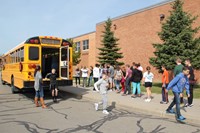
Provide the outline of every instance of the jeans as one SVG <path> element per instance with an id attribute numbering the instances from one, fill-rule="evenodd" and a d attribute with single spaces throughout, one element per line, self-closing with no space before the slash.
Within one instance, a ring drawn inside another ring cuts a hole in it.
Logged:
<path id="1" fill-rule="evenodd" d="M 119 92 L 120 89 L 120 80 L 114 80 L 116 88 Z"/>
<path id="2" fill-rule="evenodd" d="M 131 94 L 130 81 L 131 78 L 127 77 L 129 78 L 126 78 L 125 85 L 125 89 L 124 94 L 126 94 L 128 90 L 128 94 Z"/>
<path id="3" fill-rule="evenodd" d="M 44 96 L 44 91 L 42 86 L 40 89 L 41 90 L 35 91 L 35 97 L 40 98 L 38 97 L 43 98 Z"/>
<path id="4" fill-rule="evenodd" d="M 92 81 L 92 78 L 94 77 L 90 76 L 88 80 L 88 86 L 90 86 Z"/>
<path id="5" fill-rule="evenodd" d="M 132 94 L 133 93 L 135 96 L 136 90 L 137 88 L 137 94 L 139 94 L 140 96 L 141 91 L 140 86 L 140 82 L 132 82 L 133 90 Z"/>
<path id="6" fill-rule="evenodd" d="M 177 117 L 178 119 L 181 115 L 180 110 L 180 93 L 174 92 L 173 91 L 174 97 L 174 98 L 171 104 L 169 105 L 168 110 L 171 110 L 172 109 L 174 105 L 176 105 L 176 109 Z"/>

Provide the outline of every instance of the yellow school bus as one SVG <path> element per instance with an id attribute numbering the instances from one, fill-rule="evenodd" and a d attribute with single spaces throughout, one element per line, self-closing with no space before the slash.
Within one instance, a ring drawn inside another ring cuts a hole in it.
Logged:
<path id="1" fill-rule="evenodd" d="M 2 56 L 3 64 L 2 72 L 1 74 L 1 78 L 2 84 L 6 83 L 11 85 L 11 89 L 13 93 L 17 92 L 21 89 L 30 88 L 34 88 L 34 71 L 37 65 L 41 65 L 41 69 L 42 77 L 45 78 L 46 74 L 51 72 L 51 69 L 56 69 L 58 86 L 63 86 L 72 85 L 73 74 L 72 73 L 72 44 L 66 40 L 61 38 L 49 36 L 37 36 L 28 39 L 14 48 L 9 51 Z M 43 80 L 43 87 L 48 88 L 49 88 L 49 80 Z"/>

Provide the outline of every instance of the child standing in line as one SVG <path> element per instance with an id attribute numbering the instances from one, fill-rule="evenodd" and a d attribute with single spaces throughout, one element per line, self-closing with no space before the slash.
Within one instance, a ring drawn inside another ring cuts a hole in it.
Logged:
<path id="1" fill-rule="evenodd" d="M 168 99 L 168 93 L 166 93 L 166 89 L 169 83 L 169 74 L 165 66 L 162 66 L 163 73 L 162 76 L 162 101 L 159 103 L 163 104 L 167 104 L 169 102 Z"/>
<path id="2" fill-rule="evenodd" d="M 151 74 L 151 69 L 148 65 L 146 68 L 147 71 L 144 73 L 143 78 L 144 84 L 146 88 L 147 94 L 147 99 L 145 99 L 145 102 L 150 102 L 151 100 L 151 91 L 152 83 L 154 76 L 152 72 Z"/>
<path id="3" fill-rule="evenodd" d="M 190 97 L 189 82 L 189 80 L 187 76 L 189 75 L 189 69 L 186 67 L 184 67 L 182 73 L 178 74 L 169 84 L 166 90 L 167 93 L 172 87 L 172 91 L 174 95 L 174 99 L 167 109 L 166 112 L 168 113 L 175 114 L 175 113 L 172 108 L 173 108 L 174 105 L 176 105 L 176 110 L 177 120 L 182 121 L 186 119 L 186 118 L 183 117 L 180 112 L 180 95 L 183 91 L 184 88 L 186 88 L 186 91 L 188 95 L 188 97 Z"/>
<path id="4" fill-rule="evenodd" d="M 53 102 L 57 102 L 58 91 L 58 87 L 56 79 L 57 75 L 55 72 L 57 71 L 54 69 L 52 69 L 52 72 L 47 74 L 45 78 L 45 79 L 49 78 L 50 80 L 50 90 L 51 88 Z"/>
<path id="5" fill-rule="evenodd" d="M 88 70 L 85 65 L 84 68 L 81 69 L 82 76 L 83 80 L 83 84 L 82 87 L 86 87 L 87 83 L 88 71 Z"/>
<path id="6" fill-rule="evenodd" d="M 108 76 L 106 74 L 102 74 L 102 78 L 97 81 L 94 85 L 95 88 L 98 93 L 99 91 L 102 97 L 102 101 L 98 103 L 95 103 L 95 110 L 97 111 L 100 104 L 103 104 L 103 114 L 104 114 L 108 115 L 109 113 L 107 110 L 107 90 L 109 85 L 108 82 Z M 99 85 L 99 90 L 98 88 Z"/>
<path id="7" fill-rule="evenodd" d="M 79 84 L 80 87 L 80 80 L 81 72 L 78 66 L 75 71 L 75 77 L 76 87 L 78 87 L 77 83 L 78 84 Z"/>

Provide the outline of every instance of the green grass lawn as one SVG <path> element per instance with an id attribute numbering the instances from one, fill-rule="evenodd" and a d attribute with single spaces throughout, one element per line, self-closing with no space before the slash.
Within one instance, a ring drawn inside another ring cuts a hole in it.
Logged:
<path id="1" fill-rule="evenodd" d="M 153 83 L 152 92 L 152 93 L 161 94 L 161 88 L 162 84 L 160 83 Z M 193 91 L 194 95 L 194 98 L 196 98 L 200 99 L 200 85 L 195 85 L 194 88 L 194 93 Z M 142 84 L 141 87 L 141 91 L 144 93 L 146 93 L 146 90 L 144 86 Z M 173 95 L 171 89 L 169 92 L 169 95 Z M 75 77 L 73 81 L 75 84 Z M 81 79 L 81 86 L 82 84 L 82 77 Z M 184 93 L 184 98 L 186 96 Z M 93 85 L 93 81 L 92 79 L 92 83 Z"/>
<path id="2" fill-rule="evenodd" d="M 161 94 L 161 85 L 162 87 L 161 83 L 154 83 L 152 89 L 152 93 Z M 200 96 L 200 86 L 199 85 L 195 85 L 194 90 L 193 94 L 194 92 L 194 98 L 198 98 L 199 100 Z M 141 86 L 141 90 L 142 92 L 146 92 L 146 90 L 144 86 Z M 173 95 L 171 89 L 169 92 L 169 95 Z"/>

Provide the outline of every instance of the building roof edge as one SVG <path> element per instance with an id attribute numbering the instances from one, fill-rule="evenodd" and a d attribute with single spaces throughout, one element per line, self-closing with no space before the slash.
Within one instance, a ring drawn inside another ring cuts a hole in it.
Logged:
<path id="1" fill-rule="evenodd" d="M 131 15 L 143 12 L 151 9 L 165 5 L 170 3 L 176 0 L 166 0 L 164 1 L 163 1 L 159 3 L 153 5 L 143 8 L 142 8 L 138 10 L 133 11 L 119 16 L 113 18 L 110 20 L 115 20 L 130 16 Z M 105 23 L 105 21 L 103 21 L 98 23 L 95 25 L 99 25 Z"/>

